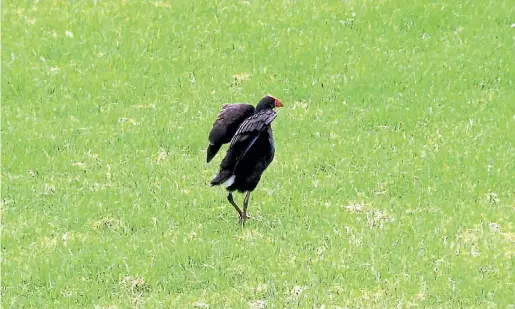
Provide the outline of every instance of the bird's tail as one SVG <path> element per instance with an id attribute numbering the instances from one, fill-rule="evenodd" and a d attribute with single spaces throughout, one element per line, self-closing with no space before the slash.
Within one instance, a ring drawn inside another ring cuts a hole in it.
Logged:
<path id="1" fill-rule="evenodd" d="M 219 150 L 221 148 L 222 144 L 218 144 L 212 145 L 214 144 L 209 144 L 208 148 L 207 149 L 207 163 L 208 163 L 212 160 Z"/>
<path id="2" fill-rule="evenodd" d="M 222 184 L 228 180 L 232 175 L 233 174 L 229 171 L 225 170 L 221 170 L 211 181 L 211 186 L 216 186 Z"/>

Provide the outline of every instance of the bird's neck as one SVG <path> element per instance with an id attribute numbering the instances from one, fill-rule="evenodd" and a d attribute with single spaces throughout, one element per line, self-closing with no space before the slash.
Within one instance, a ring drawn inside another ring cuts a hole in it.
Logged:
<path id="1" fill-rule="evenodd" d="M 261 107 L 258 105 L 255 110 L 255 114 L 256 114 L 267 109 L 268 109 L 270 108 L 262 107 Z"/>

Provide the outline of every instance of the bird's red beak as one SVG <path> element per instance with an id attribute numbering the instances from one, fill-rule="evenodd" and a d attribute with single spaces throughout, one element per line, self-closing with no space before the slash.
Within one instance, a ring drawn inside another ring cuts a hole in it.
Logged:
<path id="1" fill-rule="evenodd" d="M 283 107 L 282 101 L 281 103 L 278 99 L 275 99 L 274 104 L 275 102 L 275 107 Z"/>

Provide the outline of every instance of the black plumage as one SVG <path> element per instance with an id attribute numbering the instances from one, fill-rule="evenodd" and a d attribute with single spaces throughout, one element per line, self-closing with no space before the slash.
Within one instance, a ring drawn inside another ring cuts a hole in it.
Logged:
<path id="1" fill-rule="evenodd" d="M 229 192 L 227 198 L 231 204 L 238 211 L 242 225 L 248 217 L 247 211 L 250 194 L 257 186 L 263 173 L 272 161 L 275 154 L 274 140 L 271 125 L 277 115 L 273 108 L 283 106 L 281 102 L 272 96 L 265 96 L 256 107 L 246 104 L 235 104 L 225 105 L 217 118 L 209 135 L 209 145 L 207 151 L 207 158 L 208 162 L 214 157 L 222 145 L 230 141 L 230 145 L 225 156 L 220 165 L 220 171 L 211 182 L 212 186 L 220 185 L 225 183 Z M 245 194 L 243 212 L 235 203 L 232 194 L 235 190 Z"/>
<path id="2" fill-rule="evenodd" d="M 225 104 L 222 108 L 217 118 L 209 135 L 209 144 L 207 152 L 207 162 L 209 163 L 219 150 L 223 144 L 229 143 L 243 121 L 250 116 L 254 114 L 255 109 L 254 106 L 247 104 Z"/>

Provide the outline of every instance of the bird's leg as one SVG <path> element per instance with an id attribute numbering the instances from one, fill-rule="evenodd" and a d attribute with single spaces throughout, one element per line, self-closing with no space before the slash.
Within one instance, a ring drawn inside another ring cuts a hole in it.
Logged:
<path id="1" fill-rule="evenodd" d="M 247 210 L 250 197 L 250 191 L 247 191 L 243 202 L 243 212 L 241 216 L 240 214 L 240 221 L 242 225 L 244 225 L 246 220 L 251 218 L 247 214 Z"/>
<path id="2" fill-rule="evenodd" d="M 232 192 L 229 192 L 227 196 L 228 201 L 231 203 L 231 204 L 236 210 L 239 214 L 240 218 L 242 217 L 243 213 L 239 207 L 238 207 L 234 201 L 232 194 Z"/>

